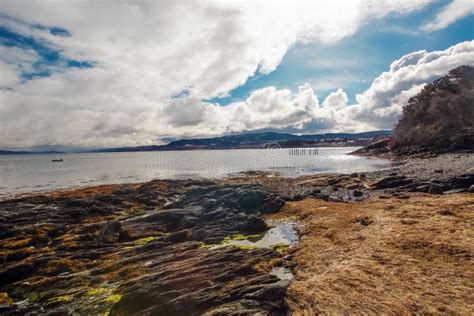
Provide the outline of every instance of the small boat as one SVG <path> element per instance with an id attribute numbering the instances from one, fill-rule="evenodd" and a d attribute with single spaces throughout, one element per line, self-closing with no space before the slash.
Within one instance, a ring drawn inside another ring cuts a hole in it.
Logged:
<path id="1" fill-rule="evenodd" d="M 62 157 L 61 159 L 52 159 L 52 162 L 62 162 L 63 161 Z"/>

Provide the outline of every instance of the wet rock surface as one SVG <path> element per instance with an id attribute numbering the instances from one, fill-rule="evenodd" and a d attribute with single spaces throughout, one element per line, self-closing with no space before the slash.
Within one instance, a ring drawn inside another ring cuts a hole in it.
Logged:
<path id="1" fill-rule="evenodd" d="M 243 249 L 233 246 L 210 249 L 206 244 L 219 243 L 226 237 L 236 234 L 251 234 L 264 232 L 268 227 L 259 215 L 277 211 L 284 203 L 278 196 L 265 190 L 259 185 L 222 185 L 207 181 L 155 181 L 141 185 L 106 186 L 49 195 L 28 197 L 0 202 L 0 281 L 0 293 L 5 293 L 9 301 L 0 302 L 1 314 L 9 315 L 33 313 L 60 314 L 163 315 L 196 315 L 206 313 L 210 315 L 249 314 L 276 315 L 284 313 L 283 297 L 288 283 L 256 268 L 257 264 L 282 256 L 273 250 L 262 248 Z"/>

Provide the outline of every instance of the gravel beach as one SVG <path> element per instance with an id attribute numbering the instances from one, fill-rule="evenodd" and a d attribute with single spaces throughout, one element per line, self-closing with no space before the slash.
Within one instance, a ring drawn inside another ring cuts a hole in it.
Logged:
<path id="1" fill-rule="evenodd" d="M 399 162 L 394 162 L 394 166 L 388 170 L 372 172 L 368 174 L 372 177 L 377 177 L 395 172 L 404 176 L 416 178 L 420 180 L 446 180 L 453 177 L 468 173 L 474 173 L 474 154 L 470 153 L 450 153 L 446 154 L 442 154 L 432 158 L 399 160 Z"/>

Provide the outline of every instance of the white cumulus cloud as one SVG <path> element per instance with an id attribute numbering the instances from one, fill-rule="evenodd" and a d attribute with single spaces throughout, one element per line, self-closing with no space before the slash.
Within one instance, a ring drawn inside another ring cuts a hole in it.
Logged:
<path id="1" fill-rule="evenodd" d="M 351 35 L 371 20 L 393 15 L 402 15 L 424 8 L 431 1 L 344 1 L 340 0 L 303 2 L 263 1 L 256 2 L 206 1 L 130 1 L 124 0 L 80 1 L 25 0 L 19 1 L 0 0 L 1 26 L 59 52 L 60 62 L 48 66 L 49 76 L 22 80 L 22 74 L 32 71 L 39 55 L 30 48 L 0 46 L 0 147 L 22 147 L 40 144 L 56 144 L 84 146 L 113 146 L 151 144 L 164 137 L 192 137 L 269 128 L 300 132 L 312 132 L 386 127 L 393 121 L 406 97 L 430 80 L 472 57 L 472 42 L 463 43 L 442 52 L 419 52 L 395 62 L 387 73 L 382 74 L 367 91 L 357 97 L 358 105 L 348 105 L 347 95 L 341 90 L 332 93 L 320 104 L 310 84 L 302 84 L 297 92 L 269 87 L 256 90 L 245 100 L 224 106 L 203 100 L 224 96 L 256 74 L 268 74 L 276 69 L 289 49 L 298 43 L 316 42 L 329 45 Z M 91 61 L 93 68 L 66 68 L 63 62 L 68 59 Z M 47 27 L 67 29 L 68 36 L 55 36 Z"/>
<path id="2" fill-rule="evenodd" d="M 434 31 L 442 29 L 455 22 L 469 15 L 474 14 L 474 1 L 470 0 L 454 0 L 448 4 L 441 9 L 437 14 L 433 20 L 423 25 L 421 29 L 429 31 Z"/>
<path id="3" fill-rule="evenodd" d="M 369 124 L 375 128 L 391 128 L 401 113 L 402 108 L 407 102 L 409 98 L 421 90 L 424 85 L 446 74 L 452 69 L 458 66 L 474 64 L 474 41 L 467 41 L 455 45 L 445 50 L 429 52 L 425 51 L 419 51 L 408 54 L 391 63 L 389 71 L 383 73 L 373 81 L 370 87 L 363 93 L 356 96 L 358 104 L 350 108 L 349 110 L 354 120 L 362 123 Z"/>

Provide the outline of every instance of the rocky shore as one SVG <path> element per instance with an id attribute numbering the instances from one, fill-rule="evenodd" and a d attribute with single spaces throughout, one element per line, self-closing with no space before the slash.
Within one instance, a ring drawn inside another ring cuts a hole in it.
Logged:
<path id="1" fill-rule="evenodd" d="M 193 315 L 205 313 L 209 315 L 231 314 L 233 310 L 277 315 L 283 311 L 283 298 L 287 282 L 258 269 L 258 263 L 276 258 L 280 254 L 270 249 L 241 249 L 237 247 L 222 247 L 211 249 L 206 245 L 221 243 L 226 237 L 242 234 L 252 235 L 264 232 L 268 227 L 259 215 L 278 211 L 284 203 L 281 199 L 257 186 L 224 186 L 214 182 L 192 181 L 156 181 L 139 185 L 104 186 L 43 196 L 37 196 L 4 201 L 0 204 L 1 290 L 4 296 L 0 311 L 7 314 L 44 312 L 48 313 L 111 314 L 142 314 Z"/>
<path id="2" fill-rule="evenodd" d="M 364 313 L 431 313 L 468 314 L 474 310 L 473 258 L 474 232 L 473 199 L 474 183 L 474 154 L 448 154 L 426 159 L 413 159 L 395 164 L 390 170 L 367 173 L 314 175 L 291 179 L 263 173 L 248 173 L 219 180 L 158 180 L 141 184 L 110 185 L 0 200 L 0 311 L 1 315 L 36 314 L 65 315 L 71 314 L 134 315 L 272 315 L 357 312 Z M 297 221 L 301 240 L 298 244 L 263 247 L 233 245 L 229 240 L 260 239 L 274 221 Z M 294 280 L 283 279 L 271 272 L 274 267 L 291 268 Z"/>

